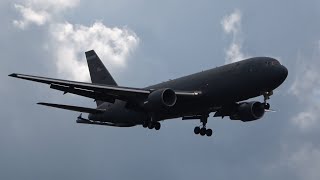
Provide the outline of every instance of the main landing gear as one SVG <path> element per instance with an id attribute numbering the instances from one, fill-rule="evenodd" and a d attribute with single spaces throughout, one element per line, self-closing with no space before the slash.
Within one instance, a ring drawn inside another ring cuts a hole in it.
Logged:
<path id="1" fill-rule="evenodd" d="M 144 121 L 146 122 L 143 122 L 142 126 L 145 128 L 153 129 L 158 130 L 160 130 L 161 126 L 162 125 L 158 122 L 148 121 Z"/>
<path id="2" fill-rule="evenodd" d="M 213 132 L 212 129 L 207 129 L 206 127 L 207 121 L 207 117 L 208 119 L 209 115 L 206 115 L 202 116 L 200 120 L 202 124 L 202 127 L 198 126 L 197 125 L 194 129 L 194 133 L 197 134 L 201 134 L 199 135 L 203 136 L 207 135 L 208 137 L 212 136 Z"/>

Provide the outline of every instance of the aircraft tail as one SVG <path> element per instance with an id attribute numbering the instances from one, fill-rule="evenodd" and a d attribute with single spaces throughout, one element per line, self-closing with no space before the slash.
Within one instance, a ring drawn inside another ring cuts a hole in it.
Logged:
<path id="1" fill-rule="evenodd" d="M 111 75 L 93 49 L 89 51 L 85 52 L 89 70 L 92 83 L 102 84 L 111 85 L 117 86 L 117 84 Z M 97 105 L 98 106 L 104 102 L 101 101 L 96 101 Z"/>

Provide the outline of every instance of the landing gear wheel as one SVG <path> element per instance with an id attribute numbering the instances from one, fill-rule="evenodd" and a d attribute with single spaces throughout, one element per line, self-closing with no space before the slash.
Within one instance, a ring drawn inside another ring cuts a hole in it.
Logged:
<path id="1" fill-rule="evenodd" d="M 149 122 L 148 127 L 149 129 L 153 129 L 154 128 L 154 124 L 151 122 Z"/>
<path id="2" fill-rule="evenodd" d="M 194 128 L 194 132 L 195 134 L 199 134 L 200 132 L 200 127 L 198 126 Z"/>
<path id="3" fill-rule="evenodd" d="M 212 129 L 207 129 L 206 132 L 205 132 L 208 137 L 212 136 L 212 132 L 213 134 Z"/>
<path id="4" fill-rule="evenodd" d="M 161 126 L 162 125 L 158 122 L 157 121 L 154 125 L 155 130 L 160 130 Z"/>
<path id="5" fill-rule="evenodd" d="M 148 127 L 148 122 L 144 121 L 142 124 L 143 127 L 146 128 Z"/>
<path id="6" fill-rule="evenodd" d="M 270 104 L 269 103 L 265 103 L 264 106 L 265 109 L 269 110 L 270 108 Z"/>
<path id="7" fill-rule="evenodd" d="M 204 127 L 200 129 L 200 135 L 202 136 L 206 135 L 206 128 Z"/>

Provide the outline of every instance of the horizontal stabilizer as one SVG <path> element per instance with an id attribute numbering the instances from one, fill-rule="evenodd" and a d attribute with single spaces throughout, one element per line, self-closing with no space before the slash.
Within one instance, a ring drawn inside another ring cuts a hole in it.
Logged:
<path id="1" fill-rule="evenodd" d="M 121 127 L 131 127 L 137 125 L 135 124 L 121 123 L 117 123 L 105 122 L 93 121 L 83 118 L 82 119 L 82 114 L 80 114 L 80 115 L 76 121 L 77 123 L 82 124 L 100 125 L 108 126 Z"/>
<path id="2" fill-rule="evenodd" d="M 108 126 L 119 127 L 130 127 L 135 126 L 135 124 L 131 124 L 121 123 L 116 124 L 108 122 L 97 122 L 88 120 L 78 119 L 76 122 L 79 124 L 83 124 L 98 125 Z"/>
<path id="3" fill-rule="evenodd" d="M 37 103 L 37 104 L 51 107 L 63 109 L 68 110 L 80 112 L 86 113 L 97 114 L 102 113 L 106 111 L 105 109 L 97 109 L 82 107 L 67 105 L 58 104 L 46 103 L 41 102 Z"/>

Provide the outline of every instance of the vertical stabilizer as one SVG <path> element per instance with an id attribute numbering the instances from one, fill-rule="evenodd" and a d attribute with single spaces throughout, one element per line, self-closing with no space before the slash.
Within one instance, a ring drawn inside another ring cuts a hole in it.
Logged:
<path id="1" fill-rule="evenodd" d="M 85 52 L 88 66 L 92 83 L 103 84 L 117 86 L 117 84 L 111 75 L 93 49 L 89 51 Z M 97 106 L 99 106 L 99 105 L 104 102 L 97 101 Z"/>

